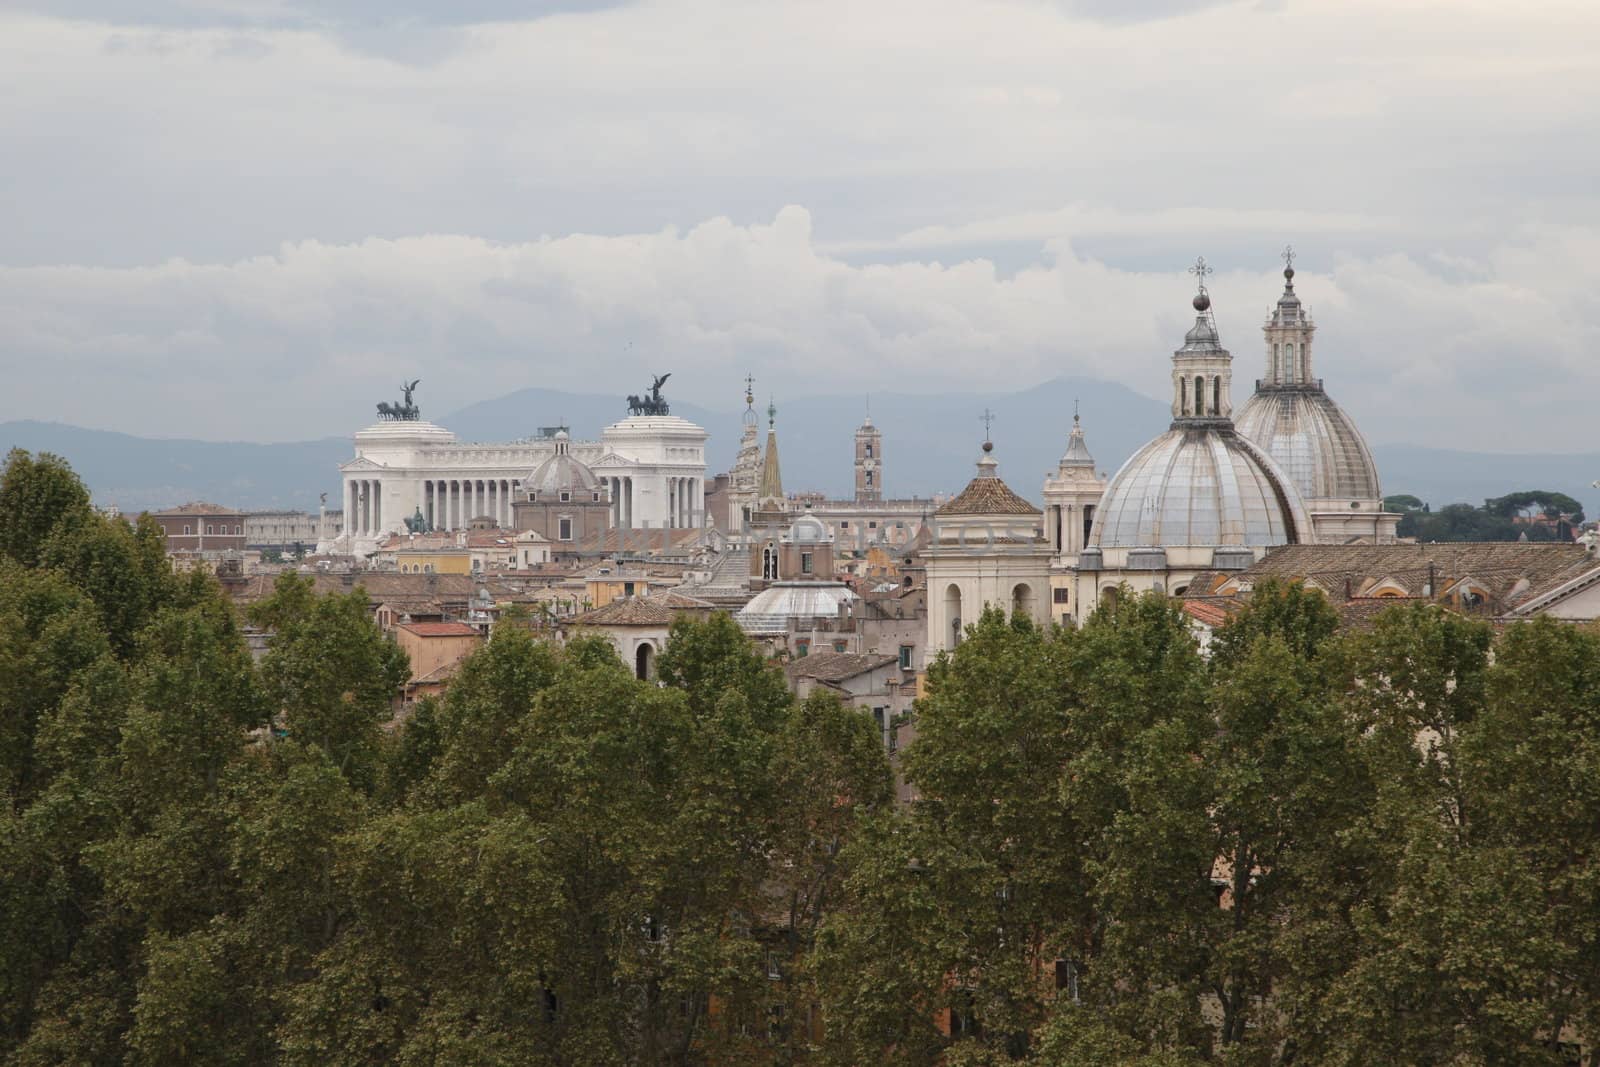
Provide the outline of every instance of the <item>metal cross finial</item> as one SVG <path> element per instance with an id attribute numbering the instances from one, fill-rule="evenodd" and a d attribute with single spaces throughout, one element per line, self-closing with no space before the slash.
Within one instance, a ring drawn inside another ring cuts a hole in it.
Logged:
<path id="1" fill-rule="evenodd" d="M 747 406 L 753 405 L 753 376 L 747 374 L 745 379 L 746 385 L 746 396 Z"/>
<path id="2" fill-rule="evenodd" d="M 1292 269 L 1295 253 L 1291 244 L 1285 247 L 1281 257 L 1285 263 L 1287 268 Z"/>
<path id="3" fill-rule="evenodd" d="M 1079 399 L 1075 397 L 1074 402 L 1074 424 L 1076 425 L 1079 421 Z"/>
<path id="4" fill-rule="evenodd" d="M 996 416 L 986 408 L 980 419 L 985 424 L 985 438 L 986 442 L 990 440 L 990 427 Z"/>
<path id="5" fill-rule="evenodd" d="M 1198 283 L 1199 291 L 1206 292 L 1205 278 L 1214 272 L 1212 268 L 1208 266 L 1202 256 L 1197 258 L 1195 265 L 1188 269 L 1188 273 L 1195 275 Z"/>

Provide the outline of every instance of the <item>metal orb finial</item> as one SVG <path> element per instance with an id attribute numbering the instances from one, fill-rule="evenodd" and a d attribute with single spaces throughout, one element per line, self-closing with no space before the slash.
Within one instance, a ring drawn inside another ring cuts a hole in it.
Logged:
<path id="1" fill-rule="evenodd" d="M 1292 283 L 1295 272 L 1292 265 L 1296 256 L 1291 244 L 1285 247 L 1285 249 L 1281 256 L 1285 263 L 1284 277 Z"/>

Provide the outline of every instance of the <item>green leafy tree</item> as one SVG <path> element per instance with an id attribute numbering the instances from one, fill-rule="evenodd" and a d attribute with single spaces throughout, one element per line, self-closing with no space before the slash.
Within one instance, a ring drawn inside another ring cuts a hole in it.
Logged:
<path id="1" fill-rule="evenodd" d="M 44 451 L 36 456 L 22 449 L 12 449 L 0 474 L 0 555 L 29 568 L 38 562 L 42 548 L 59 521 L 80 516 L 90 511 L 90 496 L 81 481 L 62 457 Z"/>
<path id="2" fill-rule="evenodd" d="M 310 597 L 300 576 L 281 576 L 273 596 L 262 603 L 255 617 L 275 625 L 270 650 L 261 665 L 262 684 L 289 737 L 321 747 L 351 780 L 367 791 L 376 787 L 379 773 L 380 723 L 391 716 L 395 702 L 410 671 L 405 653 L 371 622 L 369 604 L 363 591 Z"/>
<path id="3" fill-rule="evenodd" d="M 954 652 L 931 665 L 926 696 L 916 706 L 917 739 L 903 757 L 906 779 L 921 797 L 913 811 L 875 818 L 846 854 L 849 874 L 844 908 L 826 923 L 819 949 L 819 990 L 829 1025 L 829 1054 L 835 1062 L 917 1063 L 944 1053 L 953 1063 L 1021 1053 L 1046 1011 L 1048 981 L 1061 945 L 1076 928 L 1084 893 L 1081 848 L 1083 829 L 1062 806 L 1059 794 L 1062 771 L 1070 756 L 1065 708 L 1069 693 L 1062 640 L 991 608 L 970 629 Z"/>

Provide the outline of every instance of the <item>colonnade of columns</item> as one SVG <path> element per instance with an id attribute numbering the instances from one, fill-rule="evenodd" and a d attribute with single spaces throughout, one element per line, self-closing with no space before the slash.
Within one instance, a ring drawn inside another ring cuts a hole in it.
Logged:
<path id="1" fill-rule="evenodd" d="M 693 528 L 701 525 L 704 508 L 704 479 L 696 477 L 668 477 L 666 481 L 667 495 L 667 525 L 672 528 Z"/>
<path id="2" fill-rule="evenodd" d="M 633 478 L 626 476 L 606 476 L 601 479 L 609 491 L 609 498 L 611 503 L 610 524 L 612 528 L 633 528 Z"/>
<path id="3" fill-rule="evenodd" d="M 471 519 L 483 516 L 490 517 L 498 526 L 509 528 L 513 522 L 512 504 L 517 482 L 510 479 L 449 479 L 445 480 L 425 480 L 422 484 L 421 510 L 433 529 L 449 531 L 466 527 Z"/>
<path id="4" fill-rule="evenodd" d="M 513 525 L 512 503 L 518 486 L 514 479 L 494 479 L 432 479 L 421 482 L 420 510 L 434 530 L 446 531 L 465 528 L 474 517 L 486 516 L 505 529 Z M 382 480 L 353 478 L 345 482 L 345 530 L 353 536 L 372 537 L 385 531 L 385 504 Z M 703 478 L 668 475 L 664 482 L 668 528 L 694 528 L 702 525 L 705 507 Z M 601 479 L 610 493 L 611 509 L 610 518 L 612 527 L 635 528 L 635 486 L 633 477 L 618 475 Z M 391 516 L 397 523 L 410 515 Z"/>
<path id="5" fill-rule="evenodd" d="M 370 535 L 382 528 L 382 502 L 381 481 L 369 479 L 352 479 L 346 483 L 346 491 L 344 527 L 346 531 L 361 536 Z"/>

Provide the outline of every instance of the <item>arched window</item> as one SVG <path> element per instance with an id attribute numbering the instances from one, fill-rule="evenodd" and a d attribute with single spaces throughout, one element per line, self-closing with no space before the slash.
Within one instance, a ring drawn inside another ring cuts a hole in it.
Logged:
<path id="1" fill-rule="evenodd" d="M 1273 346 L 1273 371 L 1274 377 L 1282 377 L 1284 373 L 1284 363 L 1282 357 L 1282 345 L 1275 343 Z"/>
<path id="2" fill-rule="evenodd" d="M 1203 416 L 1205 403 L 1204 394 L 1204 378 L 1200 376 L 1196 376 L 1194 380 L 1195 400 L 1195 409 L 1194 414 L 1197 416 Z"/>
<path id="3" fill-rule="evenodd" d="M 1221 414 L 1220 385 L 1221 381 L 1220 374 L 1212 379 L 1212 411 L 1214 415 Z"/>
<path id="4" fill-rule="evenodd" d="M 950 629 L 950 646 L 953 647 L 959 644 L 962 636 L 962 595 L 959 586 L 953 583 L 947 587 L 945 594 L 945 605 L 946 615 Z"/>
<path id="5" fill-rule="evenodd" d="M 1189 415 L 1188 383 L 1186 378 L 1179 378 L 1180 397 L 1179 397 L 1180 415 Z"/>
<path id="6" fill-rule="evenodd" d="M 779 576 L 778 555 L 774 544 L 769 543 L 762 551 L 762 576 L 764 580 L 777 580 Z"/>
<path id="7" fill-rule="evenodd" d="M 649 680 L 654 675 L 654 647 L 648 643 L 641 643 L 636 652 L 635 661 L 636 677 L 640 680 Z"/>
<path id="8" fill-rule="evenodd" d="M 1018 583 L 1012 591 L 1012 616 L 1025 616 L 1031 619 L 1034 615 L 1036 598 L 1032 586 L 1026 583 Z"/>

